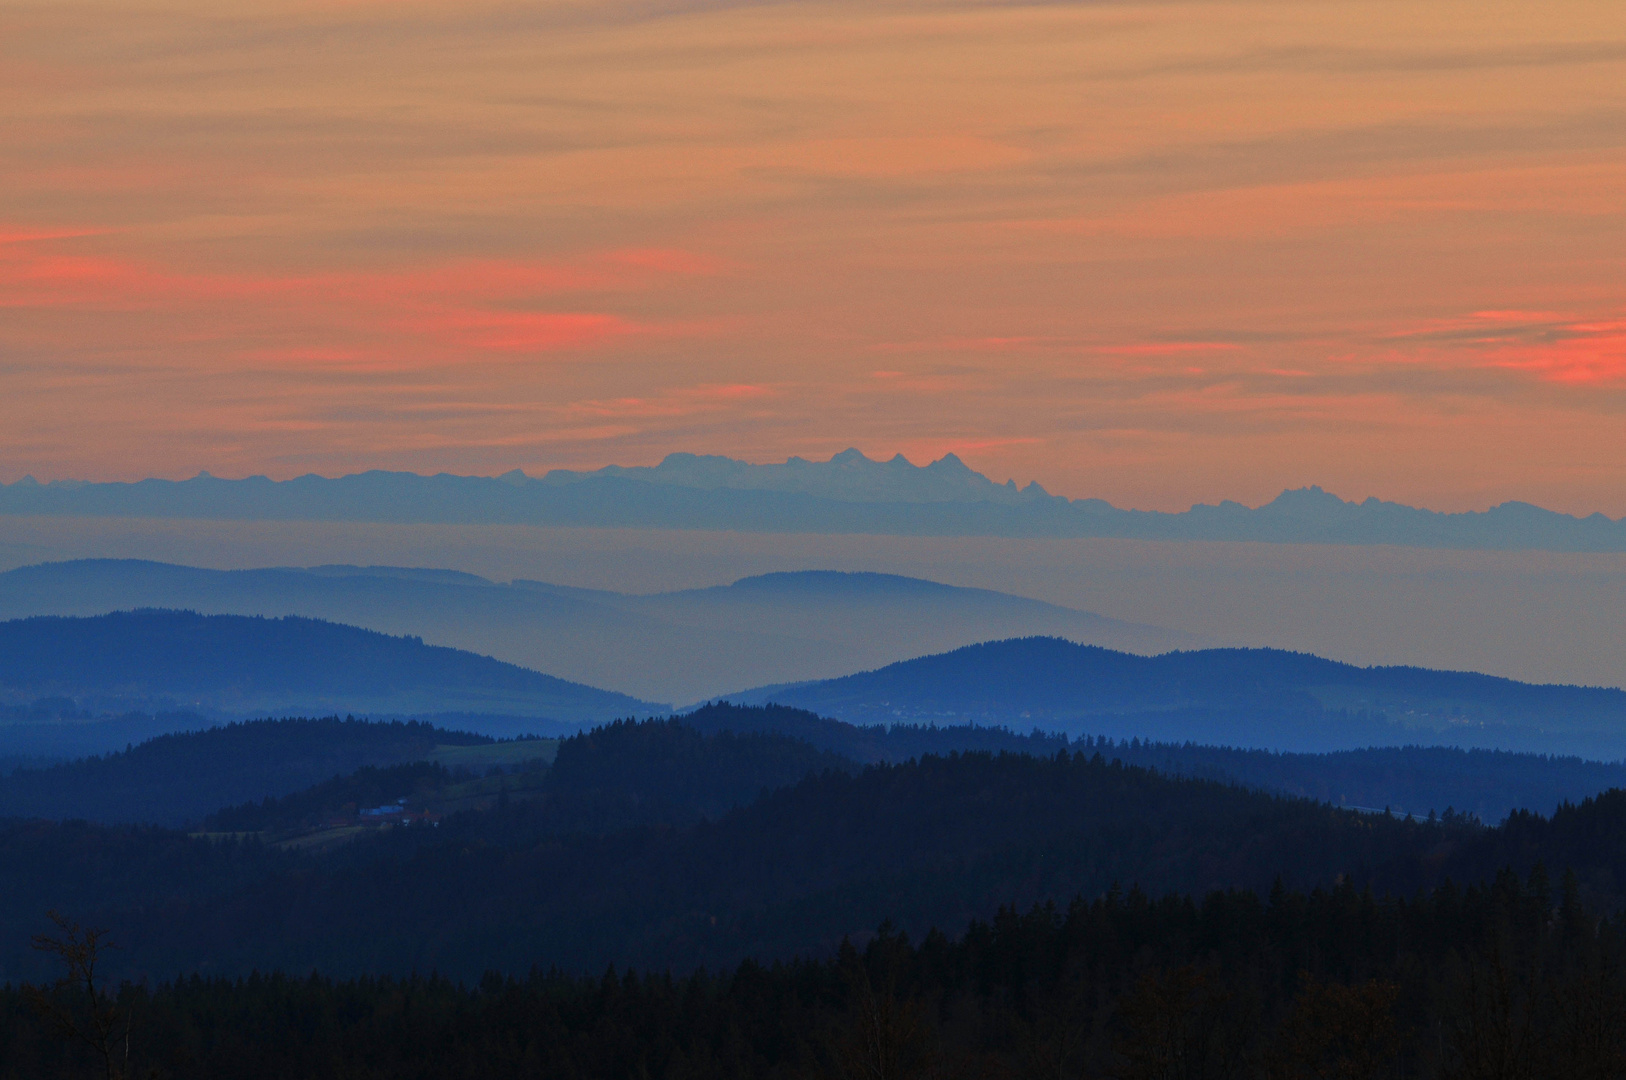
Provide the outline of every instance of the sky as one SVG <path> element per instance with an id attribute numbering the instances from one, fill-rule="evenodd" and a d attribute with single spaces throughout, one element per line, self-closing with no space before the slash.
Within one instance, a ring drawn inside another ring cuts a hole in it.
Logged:
<path id="1" fill-rule="evenodd" d="M 1302 484 L 1456 511 L 1519 498 L 1571 512 L 1626 515 L 1626 16 L 1620 0 L 1003 2 L 576 0 L 292 3 L 0 2 L 0 479 L 342 473 L 373 467 L 471 473 L 652 463 L 674 449 L 769 461 L 857 448 L 923 462 L 952 451 L 988 475 L 1148 509 L 1233 498 L 1255 504 Z"/>

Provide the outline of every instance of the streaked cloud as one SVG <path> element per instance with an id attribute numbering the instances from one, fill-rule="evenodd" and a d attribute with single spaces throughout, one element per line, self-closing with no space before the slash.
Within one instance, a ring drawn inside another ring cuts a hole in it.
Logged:
<path id="1" fill-rule="evenodd" d="M 474 2 L 202 4 L 201 0 L 0 3 L 7 59 L 0 69 L 0 475 L 119 477 L 394 467 L 477 471 L 644 462 L 677 448 L 768 459 L 844 449 L 925 457 L 953 450 L 984 471 L 1132 505 L 1175 507 L 1217 497 L 1260 499 L 1302 482 L 1453 508 L 1518 497 L 1576 510 L 1625 513 L 1626 239 L 1626 19 L 1613 1 L 1414 3 L 1404 0 L 1117 2 Z"/>

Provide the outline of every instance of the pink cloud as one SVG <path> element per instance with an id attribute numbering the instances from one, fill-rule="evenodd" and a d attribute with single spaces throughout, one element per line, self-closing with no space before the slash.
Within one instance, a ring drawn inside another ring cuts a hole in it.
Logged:
<path id="1" fill-rule="evenodd" d="M 1626 381 L 1626 316 L 1587 317 L 1543 311 L 1484 310 L 1459 319 L 1439 320 L 1394 332 L 1386 338 L 1396 346 L 1398 358 L 1411 363 L 1430 363 L 1445 367 L 1495 369 L 1526 372 L 1546 382 L 1580 385 L 1610 384 Z"/>
<path id="2" fill-rule="evenodd" d="M 1203 341 L 1171 341 L 1167 342 L 1146 342 L 1100 347 L 1092 351 L 1110 355 L 1139 356 L 1155 357 L 1239 351 L 1240 346 L 1234 343 Z"/>
<path id="3" fill-rule="evenodd" d="M 315 365 L 372 366 L 552 352 L 586 347 L 631 334 L 689 332 L 695 328 L 657 326 L 571 300 L 582 293 L 639 295 L 657 289 L 674 276 L 709 272 L 707 261 L 678 252 L 618 251 L 590 254 L 572 262 L 471 259 L 398 270 L 354 270 L 282 275 L 177 271 L 111 255 L 64 250 L 55 241 L 88 233 L 0 230 L 0 307 L 52 311 L 156 314 L 174 324 L 176 337 L 245 341 L 233 355 Z M 265 335 L 296 340 L 266 344 Z"/>
<path id="4" fill-rule="evenodd" d="M 0 231 L 0 245 L 46 240 L 73 238 L 105 234 L 106 230 L 85 229 L 87 230 L 33 230 L 14 232 Z"/>
<path id="5" fill-rule="evenodd" d="M 1540 346 L 1509 350 L 1513 354 L 1501 360 L 1501 366 L 1530 371 L 1549 381 L 1573 384 L 1617 383 L 1626 381 L 1626 319 L 1597 322 L 1575 322 L 1564 327 L 1559 340 Z"/>
<path id="6" fill-rule="evenodd" d="M 773 387 L 751 384 L 704 384 L 670 389 L 657 395 L 578 401 L 568 409 L 574 414 L 598 417 L 636 418 L 677 418 L 723 411 L 740 402 L 777 397 L 778 391 Z"/>

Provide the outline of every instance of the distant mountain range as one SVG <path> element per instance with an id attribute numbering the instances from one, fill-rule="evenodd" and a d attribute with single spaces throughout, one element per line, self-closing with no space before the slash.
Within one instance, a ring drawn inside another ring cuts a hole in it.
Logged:
<path id="1" fill-rule="evenodd" d="M 0 623 L 0 692 L 16 701 L 63 698 L 96 711 L 186 709 L 219 716 L 482 713 L 530 716 L 580 725 L 664 710 L 663 706 L 568 681 L 466 651 L 426 645 L 417 637 L 397 637 L 312 619 L 201 615 L 192 612 L 145 610 L 82 618 L 38 617 Z"/>
<path id="2" fill-rule="evenodd" d="M 1573 754 L 1605 761 L 1626 758 L 1626 690 L 1531 684 L 1486 675 L 1405 667 L 1360 667 L 1276 649 L 1213 649 L 1145 657 L 1049 638 L 1027 638 L 985 643 L 827 681 L 765 687 L 726 696 L 737 704 L 780 703 L 857 724 L 896 723 L 987 724 L 1089 735 L 1311 752 L 1412 744 Z"/>
<path id="3" fill-rule="evenodd" d="M 302 520 L 437 523 L 484 523 L 933 536 L 1076 537 L 1402 545 L 1438 548 L 1626 552 L 1626 522 L 1595 514 L 1582 518 L 1512 501 L 1481 512 L 1443 513 L 1370 498 L 1351 503 L 1316 487 L 1290 490 L 1258 509 L 1230 501 L 1198 505 L 1179 513 L 1119 509 L 1100 499 L 1072 499 L 1050 494 L 1037 484 L 995 483 L 950 454 L 923 467 L 899 457 L 877 462 L 850 448 L 822 463 L 793 458 L 782 464 L 757 465 L 718 456 L 671 454 L 655 467 L 609 467 L 589 472 L 554 470 L 537 479 L 516 470 L 494 478 L 373 471 L 336 478 L 309 475 L 286 481 L 257 477 L 228 481 L 204 473 L 185 481 L 150 479 L 133 483 L 37 482 L 28 477 L 0 488 L 0 515 L 56 515 L 249 520 Z"/>
<path id="4" fill-rule="evenodd" d="M 993 638 L 1044 634 L 1150 654 L 1211 643 L 1198 637 L 1120 621 L 1017 596 L 882 574 L 815 572 L 769 574 L 718 587 L 641 596 L 520 581 L 505 584 L 451 571 L 349 566 L 218 571 L 139 561 L 87 560 L 32 566 L 0 574 L 0 618 L 52 615 L 87 616 L 138 608 L 188 609 L 208 614 L 305 616 L 397 635 L 408 634 L 646 700 L 689 703 L 747 685 L 834 676 Z"/>

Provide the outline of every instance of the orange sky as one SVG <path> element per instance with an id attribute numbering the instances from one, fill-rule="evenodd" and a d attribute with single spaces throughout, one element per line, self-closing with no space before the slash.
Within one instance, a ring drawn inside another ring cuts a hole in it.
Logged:
<path id="1" fill-rule="evenodd" d="M 371 467 L 477 472 L 651 462 L 677 448 L 770 461 L 858 448 L 923 461 L 952 450 L 983 471 L 1124 505 L 1167 508 L 1226 497 L 1255 502 L 1302 483 L 1456 510 L 1518 497 L 1572 511 L 1626 514 L 1626 6 L 1617 1 L 1049 3 L 719 2 L 169 3 L 0 3 L 0 479 L 338 473 Z"/>

